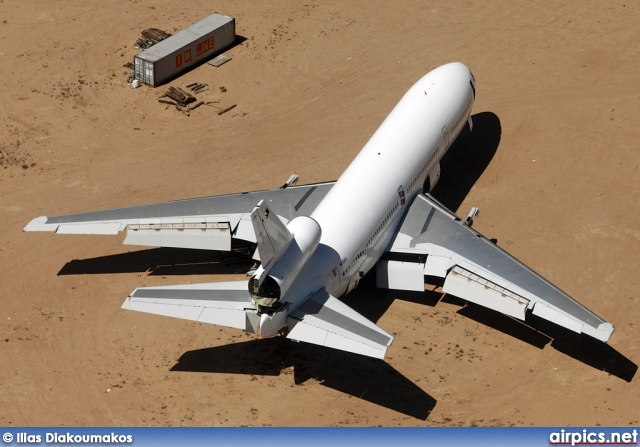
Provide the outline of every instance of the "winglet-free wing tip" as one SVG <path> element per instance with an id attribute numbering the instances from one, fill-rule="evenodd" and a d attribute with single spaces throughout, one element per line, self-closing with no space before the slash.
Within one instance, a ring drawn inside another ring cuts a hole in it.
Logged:
<path id="1" fill-rule="evenodd" d="M 606 322 L 600 324 L 597 329 L 597 334 L 598 332 L 599 337 L 595 337 L 606 343 L 608 342 L 615 329 L 613 325 L 610 323 Z"/>
<path id="2" fill-rule="evenodd" d="M 39 232 L 52 231 L 50 232 L 56 231 L 58 224 L 46 224 L 48 217 L 46 216 L 41 216 L 31 220 L 23 229 L 24 232 Z"/>
<path id="3" fill-rule="evenodd" d="M 585 324 L 582 328 L 582 332 L 607 344 L 609 340 L 614 331 L 614 327 L 611 323 L 605 322 L 601 324 L 596 328 Z"/>

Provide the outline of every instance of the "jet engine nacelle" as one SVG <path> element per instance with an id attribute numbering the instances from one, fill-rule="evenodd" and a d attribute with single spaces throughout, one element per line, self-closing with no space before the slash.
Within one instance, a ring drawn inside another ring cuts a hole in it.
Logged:
<path id="1" fill-rule="evenodd" d="M 322 234 L 320 226 L 314 219 L 304 216 L 297 216 L 287 226 L 293 237 L 274 257 L 272 262 L 268 262 L 266 266 L 260 266 L 249 282 L 249 291 L 255 303 L 259 306 L 259 310 L 268 312 L 270 307 L 275 306 L 285 294 L 306 262 L 316 249 Z M 277 310 L 277 306 L 272 310 Z"/>
<path id="2" fill-rule="evenodd" d="M 432 192 L 439 180 L 441 172 L 440 163 L 436 162 L 435 166 L 431 170 L 428 175 L 424 183 L 423 188 L 423 193 L 427 194 Z"/>

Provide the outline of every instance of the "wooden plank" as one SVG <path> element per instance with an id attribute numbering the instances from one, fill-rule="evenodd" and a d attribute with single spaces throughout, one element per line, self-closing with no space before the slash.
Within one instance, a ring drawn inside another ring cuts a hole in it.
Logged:
<path id="1" fill-rule="evenodd" d="M 215 67 L 219 67 L 225 63 L 231 60 L 231 58 L 225 55 L 219 55 L 206 63 Z"/>
<path id="2" fill-rule="evenodd" d="M 188 110 L 189 112 L 199 107 L 204 104 L 204 101 L 201 101 L 188 108 Z"/>
<path id="3" fill-rule="evenodd" d="M 226 108 L 222 109 L 218 112 L 218 115 L 221 115 L 236 107 L 236 104 L 234 104 Z"/>

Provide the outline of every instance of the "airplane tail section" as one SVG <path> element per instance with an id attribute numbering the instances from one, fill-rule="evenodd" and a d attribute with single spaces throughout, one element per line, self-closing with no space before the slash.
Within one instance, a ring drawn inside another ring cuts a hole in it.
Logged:
<path id="1" fill-rule="evenodd" d="M 265 200 L 261 200 L 251 213 L 251 217 L 256 237 L 258 247 L 258 251 L 262 265 L 264 266 L 287 244 L 293 239 L 293 235 L 275 212 L 272 211 Z"/>

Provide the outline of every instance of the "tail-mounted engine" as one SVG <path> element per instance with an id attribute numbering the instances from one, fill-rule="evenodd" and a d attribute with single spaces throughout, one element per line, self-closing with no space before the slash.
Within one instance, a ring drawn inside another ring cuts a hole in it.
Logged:
<path id="1" fill-rule="evenodd" d="M 258 310 L 264 312 L 273 312 L 278 310 L 282 304 L 281 300 L 306 262 L 316 249 L 321 237 L 321 229 L 318 223 L 310 217 L 300 216 L 295 218 L 285 226 L 278 216 L 269 209 L 265 202 L 261 202 L 254 210 L 252 214 L 252 220 L 258 243 L 258 249 L 262 264 L 249 282 L 249 291 Z"/>

